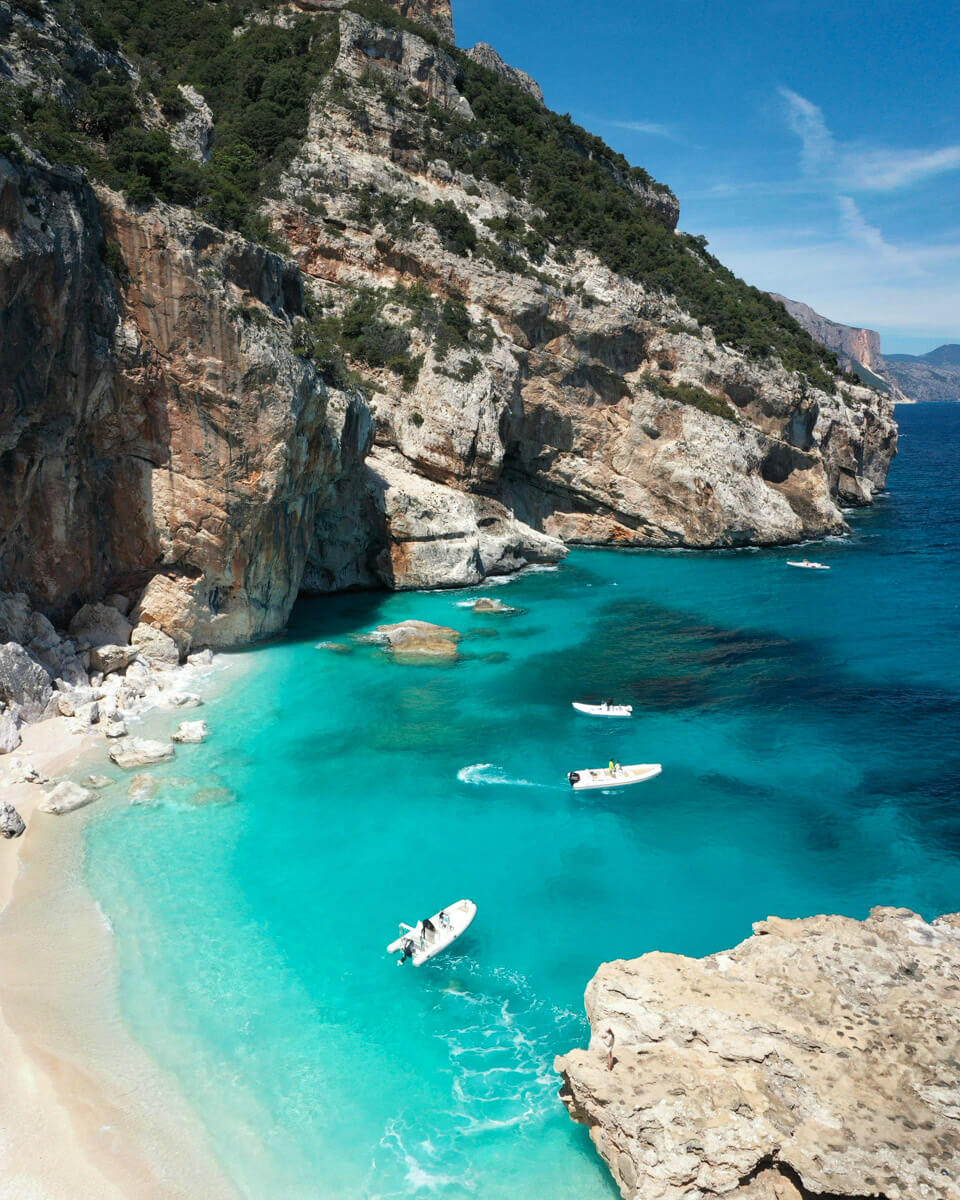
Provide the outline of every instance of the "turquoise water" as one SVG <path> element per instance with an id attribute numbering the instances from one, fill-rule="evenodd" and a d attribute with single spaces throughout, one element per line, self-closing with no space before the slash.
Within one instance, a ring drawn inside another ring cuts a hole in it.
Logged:
<path id="1" fill-rule="evenodd" d="M 830 574 L 787 570 L 788 550 L 707 554 L 575 552 L 559 570 L 530 573 L 488 592 L 521 609 L 516 615 L 475 615 L 457 603 L 477 594 L 349 595 L 298 604 L 288 636 L 238 660 L 235 687 L 205 711 L 213 737 L 157 771 L 164 787 L 156 804 L 104 806 L 88 828 L 88 881 L 115 929 L 124 1011 L 134 1034 L 180 1082 L 242 1192 L 256 1200 L 412 1197 L 609 1200 L 615 1193 L 584 1134 L 557 1102 L 552 1056 L 584 1041 L 583 988 L 600 961 L 657 948 L 699 955 L 736 944 L 759 917 L 836 911 L 862 917 L 874 903 L 909 905 L 929 916 L 960 907 L 960 516 L 960 405 L 899 409 L 904 436 L 889 495 L 852 518 L 854 535 L 806 551 L 831 564 Z M 398 969 L 383 951 L 399 919 L 413 920 L 462 895 L 477 900 L 480 915 L 455 952 L 420 969 Z M 315 648 L 408 616 L 454 625 L 464 633 L 460 663 L 400 666 L 375 647 Z M 607 762 L 662 761 L 661 778 L 623 793 L 570 793 L 566 771 Z M 568 701 L 604 696 L 634 703 L 631 723 L 577 716 Z"/>

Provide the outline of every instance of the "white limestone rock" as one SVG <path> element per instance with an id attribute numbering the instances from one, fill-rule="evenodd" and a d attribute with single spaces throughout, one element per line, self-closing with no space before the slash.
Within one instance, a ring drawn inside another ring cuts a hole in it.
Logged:
<path id="1" fill-rule="evenodd" d="M 173 742 L 196 744 L 204 742 L 209 735 L 209 730 L 206 721 L 200 720 L 191 722 L 182 722 L 172 736 Z"/>
<path id="2" fill-rule="evenodd" d="M 20 644 L 9 642 L 0 646 L 0 700 L 9 706 L 16 706 L 22 718 L 29 720 L 36 720 L 42 717 L 53 695 L 52 681 L 48 672 L 33 659 Z"/>
<path id="3" fill-rule="evenodd" d="M 0 714 L 0 754 L 7 754 L 18 748 L 21 744 L 20 721 L 18 713 L 11 708 Z"/>
<path id="4" fill-rule="evenodd" d="M 125 769 L 131 769 L 170 759 L 174 756 L 174 747 L 171 743 L 135 737 L 126 737 L 109 750 L 109 757 L 116 765 Z"/>
<path id="5" fill-rule="evenodd" d="M 6 761 L 7 773 L 5 784 L 31 783 L 44 785 L 50 782 L 49 778 L 31 763 L 19 758 L 15 757 Z"/>
<path id="6" fill-rule="evenodd" d="M 209 161 L 214 141 L 214 121 L 212 111 L 201 93 L 191 86 L 180 84 L 179 89 L 186 108 L 184 115 L 170 126 L 170 137 L 173 144 L 191 156 L 196 162 L 204 164 Z"/>
<path id="7" fill-rule="evenodd" d="M 865 922 L 837 916 L 757 922 L 752 936 L 732 950 L 697 960 L 658 952 L 602 965 L 586 990 L 586 1006 L 592 1033 L 589 1048 L 570 1051 L 554 1063 L 563 1080 L 561 1096 L 572 1117 L 585 1125 L 626 1200 L 814 1200 L 818 1197 L 956 1200 L 960 1168 L 960 913 L 929 922 L 907 909 L 876 908 Z M 612 1033 L 614 1066 L 607 1070 L 607 1044 Z"/>
<path id="8" fill-rule="evenodd" d="M 17 838 L 22 835 L 25 830 L 25 824 L 22 818 L 13 805 L 6 803 L 0 803 L 0 835 L 7 839 Z"/>
<path id="9" fill-rule="evenodd" d="M 97 793 L 79 784 L 69 781 L 63 781 L 54 786 L 51 790 L 45 793 L 45 797 L 38 807 L 41 811 L 55 815 L 62 815 L 86 806 L 99 798 Z"/>
<path id="10" fill-rule="evenodd" d="M 147 665 L 154 670 L 169 670 L 178 666 L 180 661 L 180 652 L 174 639 L 162 631 L 142 622 L 132 630 L 131 643 Z"/>
<path id="11" fill-rule="evenodd" d="M 71 635 L 79 648 L 84 649 L 108 645 L 124 645 L 129 642 L 132 626 L 125 616 L 110 604 L 95 603 L 82 606 L 72 619 L 69 627 Z"/>
<path id="12" fill-rule="evenodd" d="M 112 672 L 125 670 L 134 660 L 139 652 L 138 647 L 130 645 L 105 645 L 98 647 L 91 648 L 90 657 L 90 664 L 91 670 L 98 672 L 105 676 Z"/>

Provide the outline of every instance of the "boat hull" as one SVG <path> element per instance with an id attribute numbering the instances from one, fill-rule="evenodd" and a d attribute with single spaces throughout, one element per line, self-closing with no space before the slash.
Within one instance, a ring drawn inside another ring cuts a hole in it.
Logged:
<path id="1" fill-rule="evenodd" d="M 611 772 L 608 768 L 586 769 L 570 772 L 568 777 L 571 787 L 576 791 L 599 789 L 609 790 L 621 788 L 648 781 L 661 773 L 663 765 L 658 764 L 638 764 L 621 767 L 619 772 Z"/>
<path id="2" fill-rule="evenodd" d="M 386 947 L 389 954 L 403 953 L 403 943 L 410 939 L 415 947 L 411 960 L 414 966 L 418 967 L 431 959 L 454 943 L 470 926 L 477 912 L 477 906 L 473 901 L 464 899 L 456 902 L 443 910 L 448 918 L 448 924 L 442 924 L 439 912 L 432 915 L 430 919 L 435 928 L 434 932 L 426 931 L 421 946 L 421 934 L 418 926 L 401 935 Z"/>
<path id="3" fill-rule="evenodd" d="M 572 706 L 576 711 L 588 715 L 617 718 L 627 718 L 632 717 L 632 705 L 613 705 L 607 706 L 593 705 L 577 702 L 572 702 Z"/>

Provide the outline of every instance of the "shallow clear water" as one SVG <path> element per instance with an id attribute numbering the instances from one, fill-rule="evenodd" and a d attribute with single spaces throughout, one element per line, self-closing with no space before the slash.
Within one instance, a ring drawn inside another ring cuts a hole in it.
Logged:
<path id="1" fill-rule="evenodd" d="M 242 1191 L 258 1200 L 415 1196 L 607 1200 L 615 1194 L 587 1139 L 558 1105 L 552 1056 L 584 1041 L 583 988 L 600 961 L 657 948 L 698 955 L 736 944 L 759 917 L 835 911 L 862 917 L 873 903 L 909 905 L 929 916 L 960 907 L 960 517 L 960 405 L 900 408 L 903 438 L 888 497 L 851 518 L 854 534 L 807 551 L 833 566 L 830 574 L 787 570 L 788 550 L 707 554 L 575 552 L 561 569 L 530 573 L 492 591 L 521 613 L 477 616 L 457 603 L 474 594 L 345 595 L 298 605 L 287 637 L 238 659 L 232 688 L 205 712 L 214 736 L 158 770 L 164 789 L 154 805 L 104 807 L 88 828 L 88 881 L 115 929 L 124 1010 L 134 1034 L 177 1077 Z M 479 916 L 457 952 L 420 969 L 398 969 L 383 951 L 400 918 L 412 921 L 463 895 L 478 901 Z M 429 666 L 397 665 L 375 647 L 315 648 L 411 615 L 462 629 L 462 662 Z M 566 771 L 607 762 L 662 761 L 661 778 L 623 793 L 570 793 Z M 635 704 L 631 723 L 577 716 L 568 701 L 605 696 Z"/>

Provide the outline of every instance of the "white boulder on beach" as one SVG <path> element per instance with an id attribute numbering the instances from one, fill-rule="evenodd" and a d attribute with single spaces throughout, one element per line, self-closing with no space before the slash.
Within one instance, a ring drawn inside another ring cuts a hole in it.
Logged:
<path id="1" fill-rule="evenodd" d="M 99 798 L 97 793 L 77 783 L 69 781 L 61 781 L 45 794 L 44 800 L 38 806 L 40 811 L 55 815 L 62 815 L 79 809 L 93 802 Z"/>
<path id="2" fill-rule="evenodd" d="M 117 742 L 109 752 L 109 757 L 116 765 L 125 769 L 130 769 L 170 759 L 174 756 L 174 747 L 171 743 L 142 738 L 128 737 Z"/>
<path id="3" fill-rule="evenodd" d="M 209 731 L 206 721 L 200 720 L 191 722 L 182 722 L 171 736 L 174 742 L 181 743 L 198 744 L 204 742 L 209 735 Z"/>

